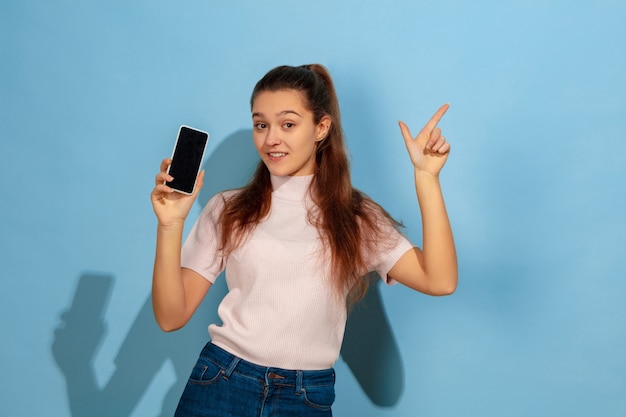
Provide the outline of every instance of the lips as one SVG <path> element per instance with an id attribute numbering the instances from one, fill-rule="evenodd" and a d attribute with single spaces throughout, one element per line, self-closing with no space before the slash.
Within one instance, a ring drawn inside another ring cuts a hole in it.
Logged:
<path id="1" fill-rule="evenodd" d="M 271 152 L 267 154 L 272 158 L 281 158 L 287 155 L 283 152 Z"/>

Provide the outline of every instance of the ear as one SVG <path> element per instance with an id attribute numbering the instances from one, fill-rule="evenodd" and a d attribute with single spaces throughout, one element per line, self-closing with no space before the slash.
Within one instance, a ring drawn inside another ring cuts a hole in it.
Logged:
<path id="1" fill-rule="evenodd" d="M 317 127 L 316 137 L 316 141 L 319 142 L 323 140 L 327 137 L 329 131 L 332 123 L 331 117 L 327 115 L 324 115 L 318 124 Z"/>

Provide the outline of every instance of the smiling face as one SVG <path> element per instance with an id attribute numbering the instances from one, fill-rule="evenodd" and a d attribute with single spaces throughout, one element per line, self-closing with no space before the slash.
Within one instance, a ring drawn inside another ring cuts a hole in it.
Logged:
<path id="1" fill-rule="evenodd" d="M 305 99 L 298 90 L 288 90 L 264 91 L 258 94 L 254 100 L 252 107 L 253 133 L 254 144 L 261 158 L 272 175 L 279 176 L 295 176 L 310 175 L 315 172 L 317 143 L 325 138 L 331 123 L 330 117 L 326 116 L 316 123 L 313 114 L 306 105 Z"/>

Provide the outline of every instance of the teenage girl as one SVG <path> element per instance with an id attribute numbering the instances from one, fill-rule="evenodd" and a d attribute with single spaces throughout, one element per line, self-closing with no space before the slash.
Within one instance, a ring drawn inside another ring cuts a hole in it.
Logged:
<path id="1" fill-rule="evenodd" d="M 347 306 L 365 293 L 368 273 L 376 270 L 387 283 L 397 282 L 429 295 L 448 295 L 457 287 L 457 262 L 453 238 L 438 177 L 451 149 L 437 125 L 449 106 L 444 104 L 414 138 L 403 121 L 398 123 L 414 168 L 415 187 L 423 224 L 423 248 L 414 247 L 398 230 L 398 225 L 383 208 L 352 186 L 336 94 L 329 72 L 319 64 L 295 67 L 283 66 L 271 70 L 256 84 L 251 97 L 253 141 L 261 159 L 253 178 L 244 188 L 219 193 L 206 204 L 183 246 L 182 238 L 185 220 L 204 180 L 204 171 L 199 174 L 196 189 L 191 197 L 175 192 L 163 183 L 173 179 L 167 172 L 171 159 L 163 160 L 151 197 L 158 223 L 152 294 L 155 319 L 164 332 L 184 327 L 217 277 L 225 269 L 229 291 L 217 309 L 222 322 L 209 325 L 210 341 L 202 350 L 179 403 L 176 416 L 330 416 L 334 395 L 334 364 L 339 355 L 347 316 Z"/>

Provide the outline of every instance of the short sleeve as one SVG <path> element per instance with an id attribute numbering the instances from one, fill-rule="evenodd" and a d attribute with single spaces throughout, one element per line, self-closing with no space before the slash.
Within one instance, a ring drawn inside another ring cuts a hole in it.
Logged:
<path id="1" fill-rule="evenodd" d="M 386 284 L 392 285 L 398 283 L 387 276 L 389 272 L 397 262 L 407 251 L 411 250 L 414 246 L 387 218 L 382 216 L 378 220 L 381 224 L 381 238 L 373 245 L 372 245 L 367 253 L 368 265 L 368 270 L 377 272 Z"/>
<path id="2" fill-rule="evenodd" d="M 224 193 L 219 193 L 210 199 L 203 209 L 195 224 L 193 226 L 182 248 L 181 259 L 181 266 L 193 270 L 212 283 L 223 270 L 225 265 L 225 260 L 220 250 L 221 234 L 219 224 L 219 218 L 224 206 L 225 199 L 226 197 Z"/>

